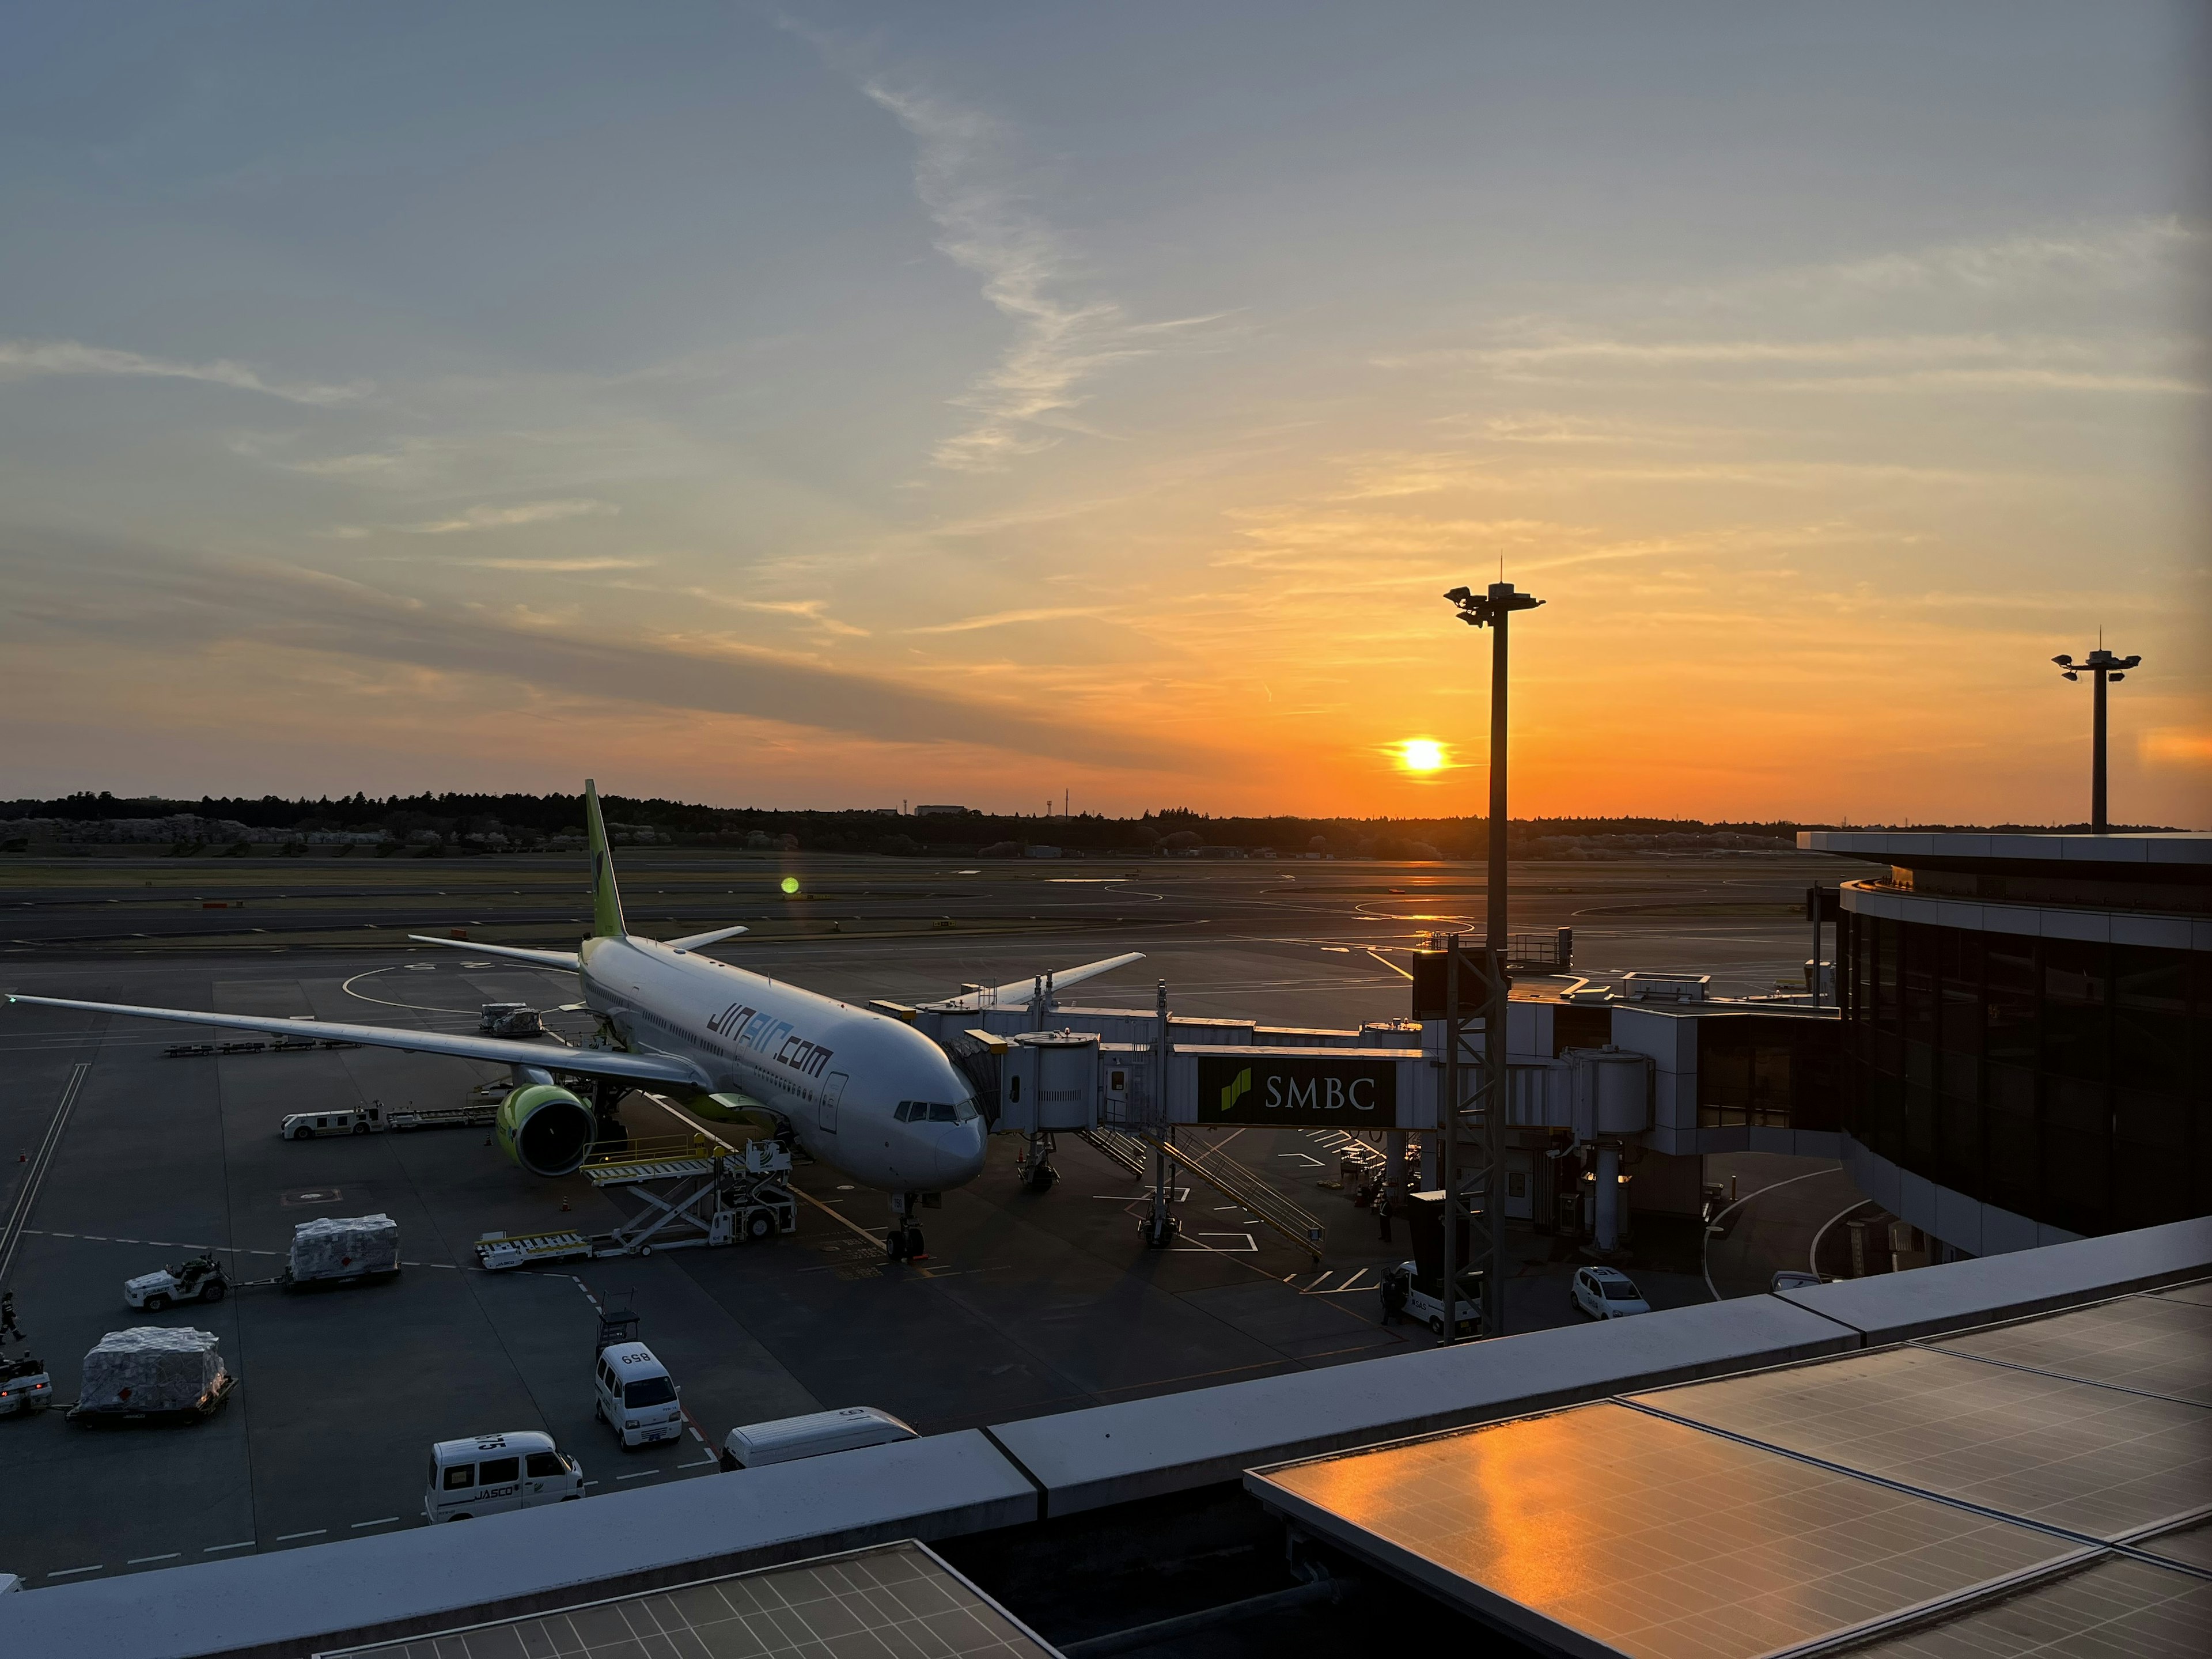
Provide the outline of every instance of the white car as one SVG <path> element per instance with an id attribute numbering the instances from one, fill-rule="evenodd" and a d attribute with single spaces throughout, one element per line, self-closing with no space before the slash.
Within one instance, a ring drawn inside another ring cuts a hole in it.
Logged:
<path id="1" fill-rule="evenodd" d="M 614 1430 L 624 1450 L 680 1437 L 684 1426 L 679 1388 L 649 1348 L 635 1341 L 611 1346 L 603 1351 L 594 1369 L 595 1416 Z"/>
<path id="2" fill-rule="evenodd" d="M 424 1504 L 426 1520 L 434 1524 L 580 1498 L 584 1495 L 584 1471 L 580 1462 L 559 1451 L 550 1436 L 535 1431 L 482 1436 L 437 1443 L 432 1448 Z"/>
<path id="3" fill-rule="evenodd" d="M 1611 1267 L 1594 1266 L 1578 1269 L 1571 1279 L 1571 1303 L 1577 1311 L 1595 1319 L 1611 1319 L 1646 1313 L 1652 1310 L 1640 1290 L 1627 1275 Z"/>

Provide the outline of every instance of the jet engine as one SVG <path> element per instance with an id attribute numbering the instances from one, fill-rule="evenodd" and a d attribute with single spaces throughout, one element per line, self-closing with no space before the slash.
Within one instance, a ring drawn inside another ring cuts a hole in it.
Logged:
<path id="1" fill-rule="evenodd" d="M 595 1119 L 590 1107 L 570 1091 L 548 1082 L 519 1086 L 506 1096 L 496 1115 L 496 1134 L 500 1146 L 520 1168 L 540 1177 L 559 1177 L 576 1171 L 596 1136 Z"/>

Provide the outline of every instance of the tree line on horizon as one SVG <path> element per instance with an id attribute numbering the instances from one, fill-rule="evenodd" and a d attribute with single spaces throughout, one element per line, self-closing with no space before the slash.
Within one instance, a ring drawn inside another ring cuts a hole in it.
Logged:
<path id="1" fill-rule="evenodd" d="M 809 851 L 921 854 L 940 851 L 1011 855 L 1044 843 L 1072 852 L 1129 853 L 1267 848 L 1289 857 L 1310 852 L 1354 856 L 1473 859 L 1487 853 L 1489 821 L 1478 815 L 1429 817 L 1207 814 L 1188 807 L 1164 808 L 1130 817 L 970 812 L 918 817 L 872 811 L 726 807 L 653 798 L 600 797 L 611 829 L 623 839 L 743 848 L 792 838 Z M 265 831 L 374 835 L 393 840 L 496 841 L 508 846 L 582 835 L 583 798 L 576 794 L 426 793 L 411 796 L 315 798 L 205 796 L 191 800 L 84 791 L 51 799 L 21 799 L 0 804 L 0 823 L 33 819 L 112 823 L 189 814 Z M 1832 826 L 1790 821 L 1751 822 L 1626 816 L 1518 817 L 1510 823 L 1514 851 L 1543 854 L 1633 840 L 1719 847 L 1788 846 L 1800 830 Z M 2054 826 L 1911 825 L 1916 830 L 2047 830 Z"/>

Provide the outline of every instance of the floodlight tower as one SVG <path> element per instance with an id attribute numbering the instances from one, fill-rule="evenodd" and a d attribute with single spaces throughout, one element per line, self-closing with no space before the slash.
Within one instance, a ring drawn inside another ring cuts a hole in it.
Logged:
<path id="1" fill-rule="evenodd" d="M 1440 1171 L 1445 1197 L 1442 1261 L 1443 1340 L 1456 1340 L 1458 1242 L 1461 1220 L 1474 1220 L 1455 1156 L 1462 1122 L 1479 1111 L 1480 1138 L 1474 1146 L 1486 1227 L 1479 1244 L 1470 1226 L 1470 1252 L 1484 1267 L 1482 1334 L 1494 1336 L 1504 1334 L 1504 1129 L 1508 1097 L 1506 1040 L 1510 981 L 1504 970 L 1508 952 L 1508 624 L 1511 613 L 1544 604 L 1501 580 L 1480 596 L 1463 586 L 1444 594 L 1465 624 L 1492 630 L 1492 725 L 1489 753 L 1490 809 L 1486 893 L 1487 914 L 1486 947 L 1471 978 L 1483 988 L 1483 1049 L 1473 1097 L 1463 1094 L 1462 1055 L 1472 1010 L 1461 994 L 1462 951 L 1456 934 L 1446 941 L 1445 1089 L 1439 1115 Z"/>
<path id="2" fill-rule="evenodd" d="M 2078 665 L 2069 654 L 2062 653 L 2052 659 L 2068 682 L 2078 681 L 2084 672 L 2094 675 L 2091 833 L 2107 834 L 2107 684 L 2123 681 L 2125 671 L 2136 668 L 2142 659 L 2138 654 L 2120 658 L 2101 646 Z"/>

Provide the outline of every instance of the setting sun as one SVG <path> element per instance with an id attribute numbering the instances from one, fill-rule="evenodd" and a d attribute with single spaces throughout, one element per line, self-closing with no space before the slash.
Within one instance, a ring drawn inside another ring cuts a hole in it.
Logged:
<path id="1" fill-rule="evenodd" d="M 1448 763 L 1444 745 L 1437 741 L 1425 738 L 1408 738 L 1398 744 L 1398 761 L 1401 769 L 1416 774 L 1434 772 L 1442 769 Z"/>

